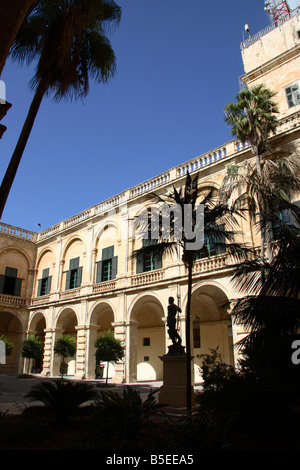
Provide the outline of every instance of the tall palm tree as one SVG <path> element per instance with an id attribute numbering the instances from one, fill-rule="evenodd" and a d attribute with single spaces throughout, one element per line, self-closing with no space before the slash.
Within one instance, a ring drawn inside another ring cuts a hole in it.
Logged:
<path id="1" fill-rule="evenodd" d="M 230 229 L 224 229 L 224 225 L 229 228 L 237 225 L 236 215 L 242 216 L 242 211 L 237 211 L 235 207 L 230 208 L 226 203 L 220 203 L 217 189 L 198 189 L 198 173 L 193 179 L 188 172 L 185 185 L 178 190 L 174 186 L 171 193 L 163 196 L 153 195 L 149 198 L 161 205 L 158 210 L 163 216 L 165 208 L 170 217 L 170 230 L 167 239 L 163 230 L 158 227 L 151 226 L 153 220 L 146 220 L 145 227 L 140 227 L 140 232 L 150 232 L 150 229 L 158 234 L 157 243 L 149 243 L 133 252 L 133 259 L 151 253 L 155 257 L 160 257 L 167 253 L 171 253 L 179 249 L 188 274 L 188 287 L 186 313 L 186 326 L 185 331 L 187 400 L 186 405 L 187 415 L 192 411 L 191 359 L 190 323 L 193 274 L 193 266 L 202 248 L 195 244 L 193 249 L 190 245 L 195 242 L 197 230 L 201 230 L 197 210 L 200 204 L 204 207 L 204 234 L 208 237 L 213 235 L 216 245 L 226 248 L 229 253 L 242 260 L 244 256 L 244 249 L 238 244 L 234 242 L 234 232 Z M 184 215 L 188 205 L 190 209 L 191 219 L 191 226 L 187 227 L 184 222 Z M 170 211 L 175 206 L 180 208 L 180 214 Z M 154 223 L 159 224 L 161 220 L 157 216 Z M 180 226 L 180 237 L 176 230 Z M 228 245 L 225 240 L 230 241 Z"/>
<path id="2" fill-rule="evenodd" d="M 269 89 L 262 84 L 249 88 L 244 88 L 236 97 L 236 102 L 229 103 L 224 107 L 225 115 L 225 122 L 232 128 L 230 133 L 243 143 L 249 142 L 256 164 L 256 181 L 260 184 L 262 176 L 262 164 L 261 160 L 262 156 L 269 148 L 269 140 L 271 133 L 275 134 L 278 123 L 276 115 L 279 111 L 276 102 L 272 99 L 277 95 L 273 91 Z M 261 234 L 261 257 L 264 258 L 264 251 L 265 241 L 269 242 L 268 232 L 263 229 L 264 223 L 263 218 L 263 214 L 266 210 L 264 199 L 261 196 L 260 191 L 257 198 L 258 206 L 258 213 L 262 227 Z"/>
<path id="3" fill-rule="evenodd" d="M 41 103 L 44 96 L 52 94 L 56 101 L 60 101 L 63 97 L 73 99 L 87 96 L 90 78 L 103 83 L 108 81 L 114 74 L 116 66 L 116 60 L 114 52 L 109 41 L 105 35 L 109 27 L 118 25 L 121 17 L 121 8 L 112 0 L 47 0 L 39 0 L 36 5 L 24 21 L 19 30 L 10 52 L 12 59 L 21 63 L 37 61 L 36 72 L 31 81 L 31 86 L 35 92 L 30 108 L 19 138 L 0 188 L 0 217 L 1 217 L 21 159 Z"/>
<path id="4" fill-rule="evenodd" d="M 255 156 L 258 176 L 261 172 L 261 156 L 268 148 L 270 134 L 275 133 L 278 125 L 278 121 L 276 115 L 279 111 L 276 102 L 272 99 L 277 95 L 272 91 L 262 84 L 249 88 L 244 88 L 236 97 L 236 102 L 229 103 L 224 107 L 225 115 L 225 122 L 232 127 L 231 134 L 244 143 L 249 142 L 254 156 Z"/>
<path id="5" fill-rule="evenodd" d="M 296 205 L 297 222 L 292 229 L 283 223 L 280 227 L 277 252 L 271 262 L 264 260 L 263 263 L 253 260 L 241 263 L 236 269 L 233 279 L 238 290 L 247 294 L 238 299 L 232 311 L 234 322 L 245 327 L 247 334 L 237 345 L 246 355 L 247 361 L 250 361 L 250 367 L 257 373 L 269 371 L 273 374 L 288 374 L 292 372 L 291 351 L 292 340 L 299 331 L 300 323 L 300 278 L 299 274 L 300 268 L 300 210 Z"/>
<path id="6" fill-rule="evenodd" d="M 259 176 L 255 165 L 248 161 L 242 166 L 235 165 L 227 167 L 227 173 L 224 178 L 220 190 L 223 200 L 228 201 L 233 200 L 235 205 L 245 208 L 249 214 L 251 230 L 255 222 L 257 214 L 260 213 L 260 219 L 258 225 L 258 229 L 263 235 L 263 242 L 266 237 L 267 244 L 268 258 L 271 262 L 273 258 L 273 252 L 271 244 L 272 236 L 274 239 L 274 227 L 282 223 L 282 213 L 289 214 L 289 219 L 298 217 L 297 212 L 298 208 L 291 201 L 300 191 L 300 161 L 297 152 L 284 154 L 281 151 L 277 154 L 272 152 L 271 157 L 264 157 L 261 162 L 261 172 Z"/>

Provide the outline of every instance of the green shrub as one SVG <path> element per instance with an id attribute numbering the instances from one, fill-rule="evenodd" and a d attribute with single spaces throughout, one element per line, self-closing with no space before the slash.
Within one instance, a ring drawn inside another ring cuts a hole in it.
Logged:
<path id="1" fill-rule="evenodd" d="M 96 399 L 97 393 L 93 386 L 85 382 L 75 382 L 56 380 L 58 381 L 48 381 L 42 382 L 32 388 L 30 392 L 25 396 L 30 398 L 34 401 L 41 401 L 47 409 L 51 410 L 59 421 L 66 421 L 69 417 L 75 415 L 78 411 L 78 407 L 88 401 Z"/>
<path id="2" fill-rule="evenodd" d="M 121 394 L 116 391 L 100 392 L 100 396 L 95 402 L 95 415 L 96 431 L 101 439 L 106 441 L 112 446 L 122 447 L 128 440 L 137 438 L 141 429 L 142 424 L 152 415 L 158 411 L 161 407 L 156 403 L 155 392 L 149 393 L 147 399 L 143 401 L 138 390 L 133 389 L 130 387 L 126 387 Z"/>
<path id="3" fill-rule="evenodd" d="M 10 341 L 3 335 L 0 336 L 0 341 L 3 341 L 5 344 L 5 350 L 6 356 L 10 356 L 11 353 L 14 347 L 14 343 Z"/>
<path id="4" fill-rule="evenodd" d="M 30 359 L 37 359 L 41 357 L 43 350 L 43 345 L 41 341 L 40 342 L 38 338 L 32 335 L 22 342 L 22 357 Z M 27 373 L 29 373 L 29 367 L 30 363 L 28 360 L 28 368 Z"/>
<path id="5" fill-rule="evenodd" d="M 60 372 L 62 376 L 66 374 L 67 372 L 68 366 L 65 362 L 65 358 L 74 356 L 76 352 L 76 338 L 73 337 L 69 335 L 62 335 L 61 337 L 57 339 L 54 345 L 54 352 L 60 356 L 61 356 L 62 360 L 62 362 L 60 368 Z"/>

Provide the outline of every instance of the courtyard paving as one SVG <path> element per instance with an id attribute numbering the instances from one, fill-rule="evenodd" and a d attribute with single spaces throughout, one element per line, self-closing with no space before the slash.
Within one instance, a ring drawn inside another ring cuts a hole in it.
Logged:
<path id="1" fill-rule="evenodd" d="M 35 404 L 38 402 L 32 402 L 26 395 L 32 388 L 35 385 L 42 381 L 52 381 L 60 377 L 43 377 L 37 374 L 32 374 L 32 378 L 21 378 L 16 374 L 0 374 L 0 412 L 6 412 L 9 414 L 16 414 L 21 413 L 24 408 Z M 162 382 L 158 381 L 154 382 L 127 384 L 116 384 L 114 388 L 105 388 L 105 380 L 101 379 L 97 380 L 89 380 L 88 382 L 93 384 L 100 390 L 121 390 L 128 385 L 139 390 L 142 398 L 146 398 L 150 391 L 157 390 L 161 387 Z M 75 379 L 72 377 L 66 377 L 70 379 Z M 111 384 L 109 380 L 107 384 Z"/>

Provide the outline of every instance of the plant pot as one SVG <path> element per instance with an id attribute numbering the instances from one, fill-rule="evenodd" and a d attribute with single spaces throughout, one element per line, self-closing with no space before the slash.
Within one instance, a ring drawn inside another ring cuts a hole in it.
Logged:
<path id="1" fill-rule="evenodd" d="M 62 375 L 66 375 L 68 370 L 68 364 L 66 363 L 61 363 L 60 368 L 60 374 Z"/>
<path id="2" fill-rule="evenodd" d="M 99 364 L 97 365 L 96 366 L 96 378 L 103 378 L 104 366 L 105 365 Z"/>

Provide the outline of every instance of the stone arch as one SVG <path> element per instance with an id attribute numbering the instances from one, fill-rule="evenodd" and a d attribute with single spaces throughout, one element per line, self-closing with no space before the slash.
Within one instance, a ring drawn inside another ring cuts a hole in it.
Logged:
<path id="1" fill-rule="evenodd" d="M 43 249 L 38 253 L 36 264 L 37 268 L 39 268 L 41 261 L 45 255 L 49 252 L 54 258 L 55 256 L 53 249 L 51 247 L 47 247 Z"/>
<path id="2" fill-rule="evenodd" d="M 71 336 L 77 339 L 78 316 L 73 308 L 69 307 L 63 307 L 58 313 L 55 322 L 55 331 L 54 344 L 56 340 L 64 334 Z M 76 371 L 76 357 L 71 357 L 66 359 L 68 366 L 68 375 L 75 375 Z M 54 356 L 53 361 L 53 375 L 59 375 L 59 371 L 61 359 L 53 353 Z"/>
<path id="3" fill-rule="evenodd" d="M 41 287 L 39 290 L 39 281 L 41 284 L 43 275 L 48 274 L 47 280 L 48 284 L 48 288 L 46 289 L 46 293 L 51 293 L 50 292 L 53 287 L 53 277 L 55 265 L 56 257 L 54 252 L 51 247 L 47 247 L 42 250 L 38 255 L 36 266 L 36 270 L 34 290 L 34 295 L 38 296 L 41 295 Z"/>
<path id="4" fill-rule="evenodd" d="M 112 228 L 117 234 L 118 230 L 118 225 L 116 221 L 108 219 L 109 220 L 105 219 L 98 228 L 95 234 L 94 243 L 94 248 L 97 249 L 98 244 L 101 238 L 105 233 L 108 227 L 109 230 L 110 229 Z"/>
<path id="5" fill-rule="evenodd" d="M 78 258 L 75 268 L 79 271 L 78 272 L 80 279 L 78 283 L 77 287 L 80 287 L 84 280 L 88 278 L 88 271 L 86 263 L 86 246 L 83 240 L 80 236 L 76 234 L 68 239 L 65 244 L 62 251 L 61 269 L 60 276 L 60 285 L 61 290 L 65 290 L 71 288 L 67 284 L 68 272 L 71 272 L 72 267 L 71 266 L 72 261 L 70 261 Z"/>
<path id="6" fill-rule="evenodd" d="M 98 229 L 94 239 L 93 260 L 93 270 L 92 275 L 93 283 L 97 283 L 101 282 L 114 280 L 117 276 L 119 259 L 121 253 L 118 241 L 120 237 L 119 228 L 118 224 L 112 220 L 105 220 Z"/>
<path id="7" fill-rule="evenodd" d="M 0 251 L 0 274 L 1 276 L 5 275 L 6 267 L 8 267 L 16 269 L 19 287 L 18 288 L 18 293 L 12 295 L 16 295 L 22 297 L 26 297 L 28 291 L 29 281 L 29 273 L 33 263 L 28 254 L 28 253 L 21 248 L 14 245 L 10 246 L 7 246 Z"/>
<path id="8" fill-rule="evenodd" d="M 65 259 L 68 251 L 72 245 L 76 242 L 80 242 L 83 246 L 85 252 L 85 244 L 81 236 L 77 234 L 72 236 L 65 242 L 62 252 L 62 258 Z"/>
<path id="9" fill-rule="evenodd" d="M 202 380 L 200 367 L 202 362 L 200 355 L 210 353 L 212 349 L 217 349 L 224 363 L 234 366 L 234 361 L 231 318 L 228 312 L 230 304 L 229 295 L 225 287 L 217 282 L 211 281 L 204 281 L 194 286 L 192 291 L 191 308 L 191 338 L 192 354 L 195 356 L 194 363 L 195 383 Z"/>
<path id="10" fill-rule="evenodd" d="M 166 352 L 166 338 L 164 318 L 165 317 L 163 303 L 155 293 L 151 292 L 141 294 L 131 303 L 129 316 L 130 322 L 130 343 L 129 348 L 130 352 L 129 373 L 131 380 L 138 381 L 162 380 L 163 368 L 162 361 L 158 358 Z"/>
<path id="11" fill-rule="evenodd" d="M 114 376 L 115 366 L 113 363 L 108 364 L 103 362 L 103 368 L 98 364 L 96 364 L 96 349 L 94 345 L 96 339 L 104 334 L 105 331 L 110 330 L 114 331 L 115 312 L 110 300 L 104 300 L 96 303 L 92 308 L 88 324 L 89 324 L 88 361 L 88 377 L 96 376 L 96 378 L 111 378 Z"/>
<path id="12" fill-rule="evenodd" d="M 45 344 L 46 317 L 43 312 L 34 312 L 30 318 L 28 324 L 28 329 L 27 334 L 36 336 L 43 345 L 43 350 L 44 352 Z M 40 373 L 43 367 L 43 355 L 39 358 L 33 360 L 31 366 L 35 372 Z"/>
<path id="13" fill-rule="evenodd" d="M 26 259 L 28 267 L 31 265 L 32 261 L 29 256 L 27 252 L 18 246 L 13 245 L 9 245 L 0 250 L 0 258 L 1 256 L 1 255 L 9 251 L 13 251 L 17 252 L 23 256 Z"/>
<path id="14" fill-rule="evenodd" d="M 5 364 L 0 364 L 0 371 L 5 372 L 22 372 L 23 360 L 21 356 L 21 348 L 22 342 L 25 338 L 25 329 L 24 320 L 15 312 L 10 309 L 0 311 L 0 336 L 4 335 L 14 346 L 10 355 L 6 357 Z"/>
<path id="15" fill-rule="evenodd" d="M 200 180 L 199 185 L 199 192 L 205 190 L 205 189 L 209 190 L 210 189 L 214 189 L 218 190 L 220 188 L 220 184 L 219 184 L 215 181 L 209 181 L 201 182 Z"/>

